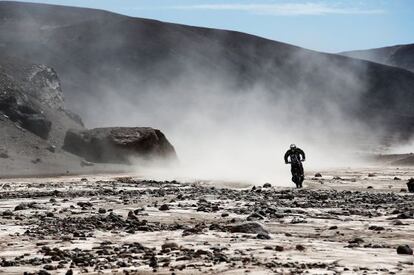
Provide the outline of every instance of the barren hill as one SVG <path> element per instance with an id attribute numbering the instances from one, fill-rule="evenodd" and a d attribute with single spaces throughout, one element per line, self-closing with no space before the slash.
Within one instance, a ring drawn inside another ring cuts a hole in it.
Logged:
<path id="1" fill-rule="evenodd" d="M 414 72 L 414 44 L 409 44 L 405 45 L 399 45 L 387 47 L 372 49 L 344 52 L 340 53 L 345 56 L 367 60 L 378 63 L 401 68 Z"/>
<path id="2" fill-rule="evenodd" d="M 365 129 L 381 130 L 384 136 L 395 135 L 406 138 L 413 133 L 414 122 L 414 73 L 397 68 L 337 55 L 321 53 L 239 32 L 202 28 L 129 17 L 98 10 L 2 1 L 0 5 L 0 35 L 2 39 L 0 50 L 6 56 L 22 57 L 34 63 L 49 65 L 57 71 L 61 79 L 68 107 L 81 115 L 90 126 L 100 126 L 100 116 L 116 116 L 106 111 L 113 108 L 122 119 L 131 115 L 131 110 L 120 108 L 119 99 L 136 105 L 136 110 L 150 105 L 149 117 L 156 117 L 160 109 L 169 104 L 171 98 L 181 98 L 176 108 L 184 110 L 193 104 L 189 99 L 199 101 L 204 100 L 192 95 L 194 90 L 203 87 L 203 94 L 210 94 L 210 86 L 219 85 L 221 94 L 242 94 L 259 86 L 270 97 L 268 109 L 283 101 L 293 116 L 297 113 L 318 121 L 330 117 L 330 110 L 335 109 L 344 117 L 343 121 L 358 121 Z M 173 124 L 182 117 L 171 115 L 167 125 Z"/>

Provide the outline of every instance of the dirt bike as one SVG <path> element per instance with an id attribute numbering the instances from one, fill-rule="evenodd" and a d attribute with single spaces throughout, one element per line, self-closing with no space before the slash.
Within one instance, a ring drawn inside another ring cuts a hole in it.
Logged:
<path id="1" fill-rule="evenodd" d="M 287 164 L 291 164 L 292 181 L 295 183 L 297 188 L 302 188 L 302 184 L 304 180 L 304 173 L 302 163 L 302 161 L 306 161 L 304 160 L 305 159 L 301 160 L 296 157 L 292 160 L 287 162 Z"/>

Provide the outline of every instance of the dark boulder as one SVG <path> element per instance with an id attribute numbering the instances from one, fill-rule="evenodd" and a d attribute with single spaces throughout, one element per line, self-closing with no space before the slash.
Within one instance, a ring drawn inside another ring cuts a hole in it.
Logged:
<path id="1" fill-rule="evenodd" d="M 166 211 L 170 209 L 168 205 L 166 204 L 164 204 L 160 206 L 159 210 L 162 211 Z"/>
<path id="2" fill-rule="evenodd" d="M 100 163 L 130 163 L 132 159 L 138 158 L 145 160 L 163 160 L 169 161 L 176 160 L 176 154 L 174 148 L 167 139 L 163 133 L 159 130 L 147 127 L 115 127 L 111 128 L 97 128 L 89 130 L 69 130 L 66 134 L 64 142 L 63 149 L 67 151 L 82 157 L 88 161 Z"/>
<path id="3" fill-rule="evenodd" d="M 401 245 L 397 247 L 397 254 L 413 255 L 413 250 L 409 247 L 411 246 L 405 245 Z"/>

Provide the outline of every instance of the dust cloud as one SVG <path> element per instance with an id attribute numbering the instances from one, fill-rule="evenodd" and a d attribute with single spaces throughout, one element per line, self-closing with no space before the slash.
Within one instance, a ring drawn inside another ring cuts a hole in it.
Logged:
<path id="1" fill-rule="evenodd" d="M 363 64 L 340 60 L 336 57 L 278 43 L 261 47 L 262 40 L 224 32 L 217 32 L 209 37 L 204 35 L 205 29 L 196 36 L 190 36 L 178 26 L 164 26 L 158 37 L 161 42 L 150 48 L 137 43 L 146 50 L 135 52 L 128 37 L 120 34 L 128 25 L 124 25 L 113 35 L 100 32 L 105 26 L 97 23 L 93 42 L 86 44 L 88 56 L 107 49 L 102 45 L 111 45 L 111 62 L 106 63 L 99 57 L 100 62 L 92 65 L 85 76 L 79 73 L 69 74 L 87 89 L 88 83 L 98 79 L 102 83 L 94 83 L 94 91 L 76 93 L 78 89 L 76 84 L 69 94 L 63 87 L 68 107 L 81 115 L 88 128 L 111 126 L 148 126 L 160 129 L 175 147 L 180 161 L 178 166 L 159 172 L 137 163 L 137 172 L 168 177 L 181 177 L 207 180 L 246 181 L 258 183 L 269 182 L 276 185 L 290 184 L 290 167 L 284 163 L 283 157 L 290 144 L 294 143 L 305 151 L 307 159 L 304 164 L 306 170 L 326 167 L 359 165 L 354 154 L 366 145 L 375 144 L 376 133 L 350 114 L 361 106 L 361 98 L 366 88 Z M 133 33 L 136 40 L 148 39 L 144 27 L 142 32 L 137 31 Z M 152 31 L 160 31 L 142 23 Z M 152 53 L 148 58 L 143 53 Z M 165 54 L 164 47 L 169 47 Z M 27 23 L 32 20 L 26 17 Z M 60 49 L 59 44 L 54 47 Z M 157 51 L 164 53 L 157 55 Z"/>
<path id="2" fill-rule="evenodd" d="M 202 71 L 193 70 L 182 72 L 169 87 L 152 87 L 142 90 L 138 87 L 129 87 L 130 91 L 139 90 L 139 93 L 128 92 L 130 98 L 121 98 L 119 91 L 102 87 L 102 95 L 100 104 L 110 106 L 111 111 L 96 112 L 92 107 L 85 117 L 88 126 L 98 127 L 119 125 L 124 126 L 149 126 L 161 129 L 175 147 L 180 161 L 177 166 L 160 169 L 151 168 L 137 163 L 137 172 L 156 179 L 178 179 L 240 181 L 259 184 L 269 182 L 275 185 L 290 185 L 290 167 L 284 163 L 283 157 L 290 144 L 294 143 L 305 151 L 307 159 L 304 164 L 305 170 L 313 170 L 325 167 L 352 166 L 360 165 L 354 153 L 360 149 L 361 141 L 370 142 L 363 126 L 346 116 L 334 98 L 328 96 L 316 102 L 313 96 L 313 91 L 307 90 L 301 94 L 286 90 L 280 90 L 276 93 L 257 83 L 247 88 L 235 88 L 232 78 L 227 75 L 206 78 Z M 347 81 L 353 90 L 363 89 L 363 85 L 346 75 L 341 81 Z"/>

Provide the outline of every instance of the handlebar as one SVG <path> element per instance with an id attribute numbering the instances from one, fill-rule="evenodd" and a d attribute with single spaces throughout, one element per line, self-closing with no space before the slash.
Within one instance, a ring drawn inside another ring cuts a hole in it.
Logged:
<path id="1" fill-rule="evenodd" d="M 287 162 L 285 163 L 287 164 L 291 164 L 293 162 L 289 161 Z M 305 160 L 304 158 L 303 160 L 299 160 L 302 162 L 306 161 Z"/>

